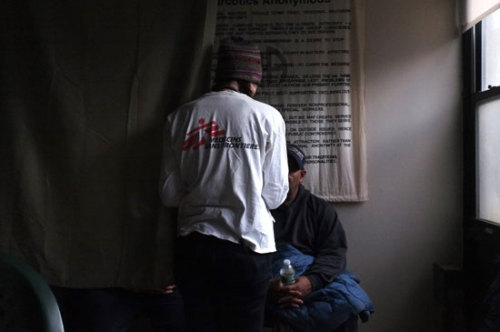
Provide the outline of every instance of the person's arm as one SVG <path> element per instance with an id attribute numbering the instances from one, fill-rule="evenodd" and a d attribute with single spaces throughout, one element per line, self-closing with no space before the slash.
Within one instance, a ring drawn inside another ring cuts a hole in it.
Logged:
<path id="1" fill-rule="evenodd" d="M 276 117 L 273 130 L 270 130 L 269 140 L 265 148 L 265 155 L 262 168 L 263 172 L 263 185 L 262 196 L 268 209 L 274 209 L 280 206 L 285 199 L 288 192 L 288 170 L 286 146 L 285 125 L 284 121 L 281 117 Z"/>
<path id="2" fill-rule="evenodd" d="M 180 166 L 176 156 L 178 155 L 177 151 L 174 151 L 171 132 L 171 124 L 168 119 L 164 130 L 163 141 L 163 150 L 159 189 L 162 203 L 167 207 L 177 207 L 184 193 L 184 186 L 181 177 Z"/>
<path id="3" fill-rule="evenodd" d="M 330 206 L 326 206 L 318 216 L 315 238 L 315 244 L 316 246 L 314 255 L 315 259 L 304 275 L 310 280 L 313 290 L 321 288 L 333 281 L 338 274 L 345 270 L 346 264 L 346 259 L 347 243 L 345 233 L 341 223 L 334 208 Z"/>

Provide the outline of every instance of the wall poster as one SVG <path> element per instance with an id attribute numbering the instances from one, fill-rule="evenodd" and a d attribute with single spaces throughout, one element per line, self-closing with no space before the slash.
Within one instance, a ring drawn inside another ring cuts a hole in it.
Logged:
<path id="1" fill-rule="evenodd" d="M 262 85 L 256 98 L 277 108 L 284 117 L 287 128 L 287 141 L 301 147 L 307 155 L 306 169 L 308 173 L 304 185 L 313 193 L 329 201 L 343 202 L 368 200 L 364 129 L 363 79 L 361 11 L 355 0 L 218 0 L 215 48 L 218 49 L 218 40 L 230 36 L 241 36 L 258 44 L 262 50 L 264 72 Z"/>

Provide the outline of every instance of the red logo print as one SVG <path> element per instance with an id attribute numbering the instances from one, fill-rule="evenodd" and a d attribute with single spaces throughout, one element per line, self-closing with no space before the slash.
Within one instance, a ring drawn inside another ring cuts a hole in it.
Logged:
<path id="1" fill-rule="evenodd" d="M 182 150 L 187 150 L 191 149 L 195 150 L 207 143 L 206 137 L 211 138 L 221 136 L 225 134 L 225 130 L 219 129 L 219 127 L 214 120 L 205 124 L 205 119 L 201 118 L 199 121 L 199 126 L 195 128 L 186 134 L 187 137 L 182 146 Z M 201 139 L 199 138 L 201 132 Z"/>

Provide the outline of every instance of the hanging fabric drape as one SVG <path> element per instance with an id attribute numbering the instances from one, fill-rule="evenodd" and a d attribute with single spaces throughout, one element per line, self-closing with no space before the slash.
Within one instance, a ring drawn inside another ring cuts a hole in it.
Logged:
<path id="1" fill-rule="evenodd" d="M 174 232 L 165 221 L 170 212 L 162 210 L 158 197 L 158 180 L 161 152 L 161 134 L 165 116 L 182 103 L 206 91 L 209 86 L 209 69 L 215 12 L 208 1 L 193 0 L 175 1 L 147 0 L 95 1 L 58 0 L 36 1 L 7 0 L 2 2 L 0 98 L 0 251 L 8 252 L 34 267 L 53 285 L 71 287 L 122 287 L 142 289 L 163 287 L 172 281 L 172 241 Z"/>
<path id="2" fill-rule="evenodd" d="M 488 15 L 500 8 L 500 0 L 461 0 L 461 15 L 462 31 L 465 31 L 469 29 Z"/>

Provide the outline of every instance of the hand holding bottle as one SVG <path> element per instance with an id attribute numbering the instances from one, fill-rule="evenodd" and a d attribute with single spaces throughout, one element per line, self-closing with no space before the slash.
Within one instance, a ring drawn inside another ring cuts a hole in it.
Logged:
<path id="1" fill-rule="evenodd" d="M 282 308 L 291 307 L 297 308 L 304 303 L 303 299 L 313 290 L 309 279 L 305 276 L 295 277 L 295 272 L 289 260 L 284 260 L 284 264 L 280 272 L 280 277 L 270 281 L 270 291 L 275 297 L 277 302 Z"/>

